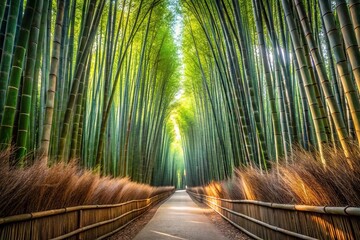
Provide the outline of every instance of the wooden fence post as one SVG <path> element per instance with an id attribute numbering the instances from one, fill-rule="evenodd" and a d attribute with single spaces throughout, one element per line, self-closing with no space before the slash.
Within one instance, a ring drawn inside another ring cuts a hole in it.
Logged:
<path id="1" fill-rule="evenodd" d="M 82 224 L 82 211 L 84 211 L 80 209 L 79 211 L 78 209 L 78 229 L 82 228 L 83 227 Z M 82 240 L 82 233 L 81 231 L 78 235 L 78 239 L 81 240 Z"/>

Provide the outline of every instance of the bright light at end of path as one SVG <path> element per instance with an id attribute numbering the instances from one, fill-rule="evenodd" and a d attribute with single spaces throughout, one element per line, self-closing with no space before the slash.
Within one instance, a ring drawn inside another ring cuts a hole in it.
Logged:
<path id="1" fill-rule="evenodd" d="M 181 13 L 179 0 L 173 0 L 169 2 L 169 6 L 168 7 L 174 16 L 174 19 L 172 27 L 172 35 L 174 40 L 177 47 L 177 51 L 181 65 L 180 68 L 180 87 L 178 91 L 175 95 L 175 101 L 177 101 L 181 99 L 183 95 L 184 91 L 183 89 L 184 75 L 184 68 L 183 57 L 182 46 L 183 34 L 182 36 L 183 30 L 183 17 Z"/>
<path id="2" fill-rule="evenodd" d="M 179 143 L 181 140 L 181 136 L 179 126 L 174 115 L 170 115 L 172 116 L 170 117 L 174 127 L 176 141 Z"/>

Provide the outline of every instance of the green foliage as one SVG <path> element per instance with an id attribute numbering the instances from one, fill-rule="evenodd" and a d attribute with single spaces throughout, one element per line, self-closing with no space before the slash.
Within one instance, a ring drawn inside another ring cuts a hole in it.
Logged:
<path id="1" fill-rule="evenodd" d="M 357 61 L 359 60 L 356 41 L 357 21 L 356 4 L 346 5 L 346 1 L 338 1 L 335 10 L 330 8 L 321 13 L 320 6 L 331 5 L 332 1 L 322 1 L 319 7 L 316 1 L 287 0 L 253 1 L 238 0 L 222 1 L 194 1 L 186 0 L 181 3 L 185 23 L 182 50 L 184 54 L 184 96 L 188 99 L 182 102 L 178 108 L 180 115 L 178 119 L 182 135 L 184 156 L 188 185 L 203 185 L 213 180 L 231 177 L 234 167 L 246 166 L 259 168 L 261 173 L 269 171 L 270 166 L 276 166 L 280 162 L 287 164 L 294 162 L 292 146 L 300 146 L 309 151 L 319 151 L 319 159 L 325 167 L 327 163 L 323 155 L 324 144 L 334 147 L 342 146 L 345 154 L 349 154 L 349 142 L 359 140 L 358 127 L 358 107 L 359 96 L 353 95 L 360 90 L 352 82 L 357 79 Z M 335 36 L 336 24 L 338 20 L 341 26 L 342 36 Z M 352 66 L 353 80 L 348 79 L 347 66 Z M 326 41 L 332 43 L 327 48 L 322 47 Z M 344 53 L 344 42 L 346 46 L 347 57 Z M 338 15 L 339 19 L 329 19 Z M 338 68 L 334 68 L 335 60 Z"/>
<path id="2" fill-rule="evenodd" d="M 199 185 L 231 177 L 235 167 L 246 166 L 259 168 L 262 174 L 283 161 L 288 164 L 293 162 L 293 146 L 298 145 L 309 151 L 318 150 L 323 166 L 327 165 L 323 150 L 325 144 L 334 147 L 342 146 L 345 154 L 349 154 L 349 143 L 360 139 L 359 98 L 360 66 L 359 44 L 358 4 L 349 4 L 344 0 L 318 2 L 311 0 L 271 0 L 267 1 L 227 0 L 206 1 L 172 0 L 50 0 L 48 8 L 46 0 L 11 1 L 11 5 L 0 4 L 1 33 L 0 94 L 1 143 L 3 149 L 11 146 L 20 151 L 6 160 L 20 166 L 30 165 L 37 159 L 49 160 L 50 164 L 75 158 L 83 159 L 78 162 L 82 167 L 92 169 L 104 175 L 127 176 L 136 181 L 158 185 Z M 41 17 L 38 11 L 34 14 L 34 6 L 40 8 L 45 2 Z M 22 5 L 30 5 L 23 12 Z"/>
<path id="3" fill-rule="evenodd" d="M 176 104 L 174 98 L 179 89 L 180 67 L 180 60 L 173 34 L 173 28 L 175 16 L 167 1 L 125 0 L 106 1 L 86 0 L 63 0 L 60 5 L 57 1 L 50 1 L 50 6 L 42 11 L 42 15 L 35 15 L 34 22 L 25 18 L 30 39 L 19 36 L 24 50 L 21 62 L 28 57 L 26 72 L 21 68 L 17 68 L 17 60 L 12 67 L 17 71 L 16 86 L 10 85 L 9 92 L 15 88 L 22 89 L 23 94 L 20 99 L 16 94 L 8 94 L 14 116 L 8 117 L 8 112 L 1 128 L 3 140 L 4 148 L 17 138 L 18 142 L 12 142 L 14 148 L 20 147 L 18 154 L 8 159 L 23 162 L 22 166 L 30 164 L 40 157 L 49 158 L 50 165 L 60 161 L 68 162 L 70 158 L 81 158 L 80 165 L 105 175 L 127 176 L 136 181 L 162 185 L 167 184 L 183 187 L 183 169 L 180 142 L 175 143 L 174 123 L 170 119 Z M 22 126 L 18 126 L 18 116 L 14 114 L 20 106 L 15 104 L 18 100 L 22 103 L 20 120 Z M 7 57 L 0 67 L 7 68 Z M 38 40 L 44 44 L 35 48 Z M 16 29 L 7 27 L 8 33 Z M 48 18 L 40 19 L 47 12 Z M 20 80 L 25 73 L 25 81 Z M 19 134 L 11 129 L 19 129 Z M 17 6 L 14 1 L 13 12 Z M 11 21 L 8 26 L 15 26 Z M 31 4 L 36 1 L 26 1 Z M 0 15 L 3 9 L 1 4 Z M 24 158 L 25 153 L 30 155 Z"/>

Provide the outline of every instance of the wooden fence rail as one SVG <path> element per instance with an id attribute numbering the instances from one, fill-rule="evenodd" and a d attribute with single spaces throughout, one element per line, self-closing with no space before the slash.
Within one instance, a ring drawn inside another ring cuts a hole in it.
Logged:
<path id="1" fill-rule="evenodd" d="M 11 216 L 0 219 L 0 239 L 12 240 L 31 239 L 77 239 L 81 240 L 90 239 L 103 239 L 119 231 L 148 210 L 154 205 L 169 197 L 174 191 L 169 191 L 152 197 L 147 199 L 129 201 L 124 203 L 107 205 L 100 205 L 78 206 L 40 212 Z"/>
<path id="2" fill-rule="evenodd" d="M 255 239 L 332 239 L 336 239 L 340 240 L 347 239 L 360 239 L 360 208 L 356 207 L 321 207 L 317 206 L 297 205 L 279 204 L 248 200 L 236 200 L 222 199 L 194 193 L 195 192 L 187 191 L 191 196 L 200 202 L 204 203 L 214 210 L 233 225 Z"/>

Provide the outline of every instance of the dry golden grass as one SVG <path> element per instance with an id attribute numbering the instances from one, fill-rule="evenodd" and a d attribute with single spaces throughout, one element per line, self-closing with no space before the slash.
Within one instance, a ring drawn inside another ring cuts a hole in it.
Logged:
<path id="1" fill-rule="evenodd" d="M 126 178 L 118 179 L 119 178 L 102 177 L 89 171 L 80 170 L 75 163 L 69 164 L 64 164 L 60 163 L 50 167 L 39 163 L 24 169 L 17 169 L 9 171 L 4 167 L 0 167 L 0 217 L 28 213 L 73 206 L 86 205 L 114 204 L 136 199 L 145 199 L 158 194 L 172 190 L 174 187 L 152 187 L 148 185 L 135 183 Z M 8 156 L 4 153 L 0 155 L 0 162 Z"/>
<path id="2" fill-rule="evenodd" d="M 236 199 L 245 199 L 288 204 L 324 205 L 339 206 L 360 206 L 360 150 L 354 151 L 348 159 L 339 151 L 336 152 L 331 149 L 327 149 L 325 156 L 327 164 L 325 168 L 318 160 L 318 155 L 298 149 L 294 151 L 293 162 L 287 165 L 283 163 L 278 166 L 278 172 L 275 165 L 268 173 L 261 173 L 258 169 L 250 168 L 236 169 L 233 178 L 222 182 L 212 182 L 208 186 L 191 188 L 190 190 L 200 194 L 204 194 L 221 198 Z"/>

